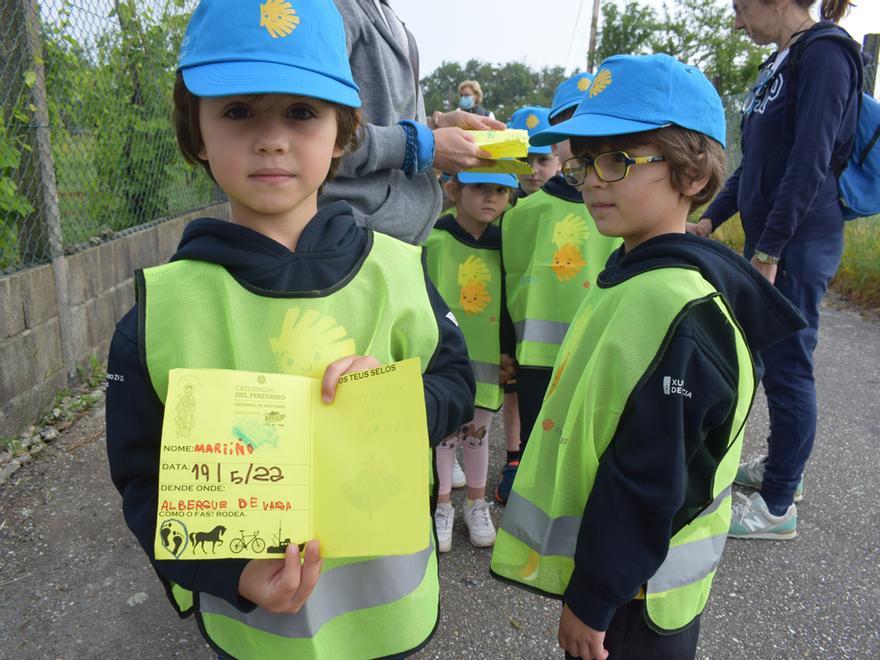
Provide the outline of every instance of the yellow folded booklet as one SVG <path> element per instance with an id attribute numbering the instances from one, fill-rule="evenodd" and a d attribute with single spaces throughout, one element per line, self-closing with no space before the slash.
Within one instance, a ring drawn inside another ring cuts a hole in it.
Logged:
<path id="1" fill-rule="evenodd" d="M 474 168 L 467 169 L 466 172 L 481 173 L 510 174 L 533 174 L 532 168 L 525 162 L 513 159 L 500 159 L 495 161 L 490 165 Z"/>
<path id="2" fill-rule="evenodd" d="M 348 557 L 414 553 L 427 547 L 430 531 L 428 495 L 429 450 L 420 361 L 416 358 L 341 377 L 334 404 L 322 403 L 319 379 L 280 374 L 208 369 L 171 369 L 161 445 L 157 528 L 154 547 L 156 559 L 268 558 L 281 556 L 287 546 L 318 538 L 323 557 Z"/>
<path id="3" fill-rule="evenodd" d="M 475 145 L 490 153 L 492 159 L 527 157 L 528 154 L 529 139 L 527 130 L 511 129 L 493 131 L 467 131 L 475 138 Z"/>
<path id="4" fill-rule="evenodd" d="M 496 160 L 493 164 L 465 170 L 466 172 L 485 173 L 532 174 L 533 170 L 528 164 L 515 159 L 527 157 L 529 144 L 527 130 L 508 129 L 499 131 L 468 131 L 475 139 L 475 144 L 491 154 L 491 158 Z"/>

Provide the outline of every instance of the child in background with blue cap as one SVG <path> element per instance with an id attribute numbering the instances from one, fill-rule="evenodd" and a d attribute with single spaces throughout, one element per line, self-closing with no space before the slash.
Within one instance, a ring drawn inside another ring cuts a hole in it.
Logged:
<path id="1" fill-rule="evenodd" d="M 529 145 L 528 156 L 522 159 L 535 171 L 531 174 L 519 174 L 518 178 L 520 186 L 517 193 L 520 198 L 525 197 L 539 190 L 549 179 L 558 174 L 559 170 L 559 161 L 551 146 L 541 146 Z M 508 129 L 528 130 L 529 137 L 549 127 L 549 119 L 550 109 L 538 106 L 525 106 L 516 110 L 508 123 Z"/>
<path id="2" fill-rule="evenodd" d="M 417 356 L 422 362 L 429 439 L 435 445 L 473 416 L 474 384 L 463 339 L 442 298 L 427 281 L 419 248 L 356 226 L 350 205 L 340 201 L 317 211 L 317 193 L 356 138 L 360 100 L 349 66 L 342 20 L 331 0 L 203 0 L 194 12 L 182 44 L 174 96 L 177 138 L 186 159 L 202 165 L 229 197 L 230 222 L 205 217 L 189 224 L 170 264 L 137 272 L 138 305 L 121 320 L 111 344 L 108 370 L 118 375 L 107 394 L 107 444 L 112 477 L 123 498 L 125 520 L 146 552 L 180 615 L 195 613 L 205 638 L 220 655 L 241 658 L 306 658 L 377 657 L 407 653 L 422 646 L 432 635 L 438 620 L 439 588 L 433 533 L 426 535 L 423 549 L 410 555 L 322 559 L 317 541 L 306 542 L 303 560 L 295 543 L 287 546 L 284 559 L 177 561 L 156 560 L 153 551 L 157 505 L 161 428 L 169 369 L 178 367 L 236 369 L 323 377 L 323 400 L 331 404 L 340 375 Z M 431 511 L 426 505 L 422 520 L 399 520 L 401 527 L 430 521 Z"/>
<path id="3" fill-rule="evenodd" d="M 580 190 L 600 232 L 623 239 L 581 305 L 561 346 L 537 425 L 524 455 L 499 530 L 490 570 L 498 577 L 564 601 L 557 639 L 568 657 L 603 659 L 607 657 L 694 658 L 701 617 L 722 552 L 731 516 L 731 485 L 738 465 L 745 425 L 756 387 L 752 352 L 795 332 L 803 323 L 796 311 L 746 261 L 725 246 L 685 233 L 688 214 L 713 196 L 724 177 L 725 120 L 720 98 L 701 72 L 665 55 L 636 57 L 615 55 L 603 62 L 572 118 L 532 138 L 537 145 L 570 139 L 572 156 L 561 163 L 565 177 Z"/>
<path id="4" fill-rule="evenodd" d="M 515 357 L 517 365 L 516 381 L 520 428 L 520 447 L 516 452 L 508 448 L 507 461 L 494 494 L 496 502 L 502 504 L 506 502 L 522 453 L 525 449 L 550 380 L 551 372 L 560 343 L 581 301 L 593 285 L 608 256 L 620 243 L 619 239 L 600 235 L 578 192 L 559 175 L 551 177 L 540 190 L 519 201 L 504 217 L 502 225 L 503 262 L 507 313 L 503 316 L 502 353 Z M 569 118 L 589 87 L 593 77 L 586 73 L 578 73 L 562 82 L 555 91 L 552 108 L 548 116 L 550 126 Z M 561 162 L 570 156 L 568 141 L 562 138 L 559 143 L 534 145 L 539 148 L 550 146 Z"/>
<path id="5" fill-rule="evenodd" d="M 504 383 L 510 375 L 502 369 L 499 326 L 502 308 L 501 231 L 494 223 L 503 213 L 518 184 L 515 175 L 465 172 L 456 175 L 447 185 L 447 191 L 455 205 L 456 215 L 448 214 L 439 218 L 427 240 L 425 248 L 428 274 L 458 320 L 466 341 L 468 353 L 477 384 L 474 418 L 442 442 L 435 450 L 439 488 L 435 521 L 439 552 L 448 552 L 451 547 L 455 511 L 451 502 L 455 447 L 461 444 L 467 495 L 463 516 L 471 543 L 478 547 L 489 547 L 495 542 L 496 532 L 485 497 L 489 455 L 489 431 L 493 415 L 502 405 Z"/>

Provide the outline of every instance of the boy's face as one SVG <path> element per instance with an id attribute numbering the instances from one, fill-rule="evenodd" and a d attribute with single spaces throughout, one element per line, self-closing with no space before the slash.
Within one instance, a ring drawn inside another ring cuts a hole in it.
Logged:
<path id="1" fill-rule="evenodd" d="M 557 173 L 559 166 L 559 161 L 554 152 L 549 154 L 530 154 L 528 157 L 528 163 L 534 171 L 534 174 L 526 175 L 518 175 L 520 185 L 527 194 L 532 194 L 538 190 L 552 177 Z"/>
<path id="2" fill-rule="evenodd" d="M 467 217 L 483 224 L 488 224 L 496 220 L 503 212 L 509 200 L 510 187 L 484 183 L 474 184 L 461 185 L 455 196 L 456 206 L 460 218 L 463 214 Z"/>
<path id="3" fill-rule="evenodd" d="M 590 167 L 581 190 L 583 200 L 602 235 L 622 237 L 627 251 L 651 238 L 668 233 L 683 233 L 690 205 L 690 199 L 673 187 L 669 165 L 665 161 L 630 166 L 626 178 L 610 183 L 599 180 L 594 167 Z M 658 146 L 653 142 L 637 146 L 628 146 L 623 150 L 631 156 L 655 156 L 661 154 Z M 622 148 L 610 142 L 598 146 L 596 151 L 575 154 L 580 157 L 594 158 L 602 153 L 618 150 Z M 700 185 L 696 184 L 696 191 L 685 191 L 692 195 L 699 191 Z"/>
<path id="4" fill-rule="evenodd" d="M 229 197 L 233 220 L 254 227 L 263 226 L 267 220 L 280 225 L 291 221 L 301 224 L 308 222 L 317 211 L 317 191 L 326 178 L 332 158 L 342 155 L 342 150 L 336 146 L 337 126 L 336 110 L 332 104 L 314 98 L 277 94 L 268 94 L 260 96 L 236 96 L 199 99 L 199 117 L 203 147 L 198 156 L 207 161 L 218 184 Z"/>

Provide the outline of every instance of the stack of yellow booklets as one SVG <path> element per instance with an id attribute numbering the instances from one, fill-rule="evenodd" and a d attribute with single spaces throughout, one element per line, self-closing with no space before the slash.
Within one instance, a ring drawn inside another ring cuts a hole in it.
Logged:
<path id="1" fill-rule="evenodd" d="M 282 556 L 287 546 L 318 538 L 323 557 L 349 557 L 414 553 L 427 547 L 430 533 L 429 494 L 429 448 L 420 361 L 416 358 L 341 377 L 333 404 L 321 402 L 321 380 L 291 375 L 210 369 L 171 369 L 161 442 L 159 493 L 155 554 L 157 559 L 269 558 Z"/>
<path id="2" fill-rule="evenodd" d="M 527 157 L 529 144 L 528 131 L 517 129 L 505 129 L 507 130 L 473 131 L 468 131 L 474 138 L 476 145 L 491 154 L 491 158 L 496 159 L 493 164 L 466 170 L 467 172 L 484 173 L 493 173 L 530 174 L 534 172 L 527 163 L 515 159 Z"/>

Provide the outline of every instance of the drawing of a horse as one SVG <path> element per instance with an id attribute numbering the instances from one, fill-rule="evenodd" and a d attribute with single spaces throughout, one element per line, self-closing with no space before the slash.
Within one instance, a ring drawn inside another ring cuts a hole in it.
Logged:
<path id="1" fill-rule="evenodd" d="M 209 541 L 212 545 L 212 554 L 216 552 L 216 544 L 223 544 L 222 536 L 226 531 L 226 527 L 222 525 L 218 525 L 208 532 L 196 532 L 190 533 L 190 541 L 193 545 L 193 553 L 200 544 L 204 552 L 206 552 L 205 543 Z"/>

